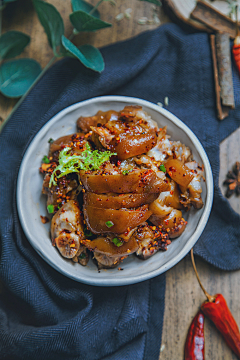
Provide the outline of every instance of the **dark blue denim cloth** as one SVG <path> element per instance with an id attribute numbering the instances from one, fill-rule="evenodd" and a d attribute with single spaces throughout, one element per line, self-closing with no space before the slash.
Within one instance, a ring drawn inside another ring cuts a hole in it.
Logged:
<path id="1" fill-rule="evenodd" d="M 16 206 L 16 181 L 22 158 L 30 142 L 42 126 L 57 113 L 64 108 L 79 101 L 102 95 L 123 95 L 143 98 L 154 103 L 163 102 L 167 95 L 170 103 L 167 108 L 177 116 L 193 130 L 202 143 L 210 159 L 214 177 L 215 192 L 213 209 L 207 227 L 195 247 L 195 253 L 221 269 L 232 270 L 240 267 L 240 217 L 230 207 L 227 200 L 221 195 L 218 185 L 219 159 L 219 143 L 240 125 L 240 78 L 234 70 L 234 80 L 236 108 L 225 121 L 219 122 L 216 118 L 212 63 L 208 37 L 205 33 L 189 34 L 172 24 L 167 24 L 153 31 L 144 33 L 134 39 L 101 49 L 107 66 L 101 75 L 84 68 L 76 59 L 64 59 L 53 66 L 43 77 L 30 93 L 5 126 L 0 137 L 0 225 L 1 247 L 0 275 L 3 282 L 0 304 L 0 356 L 1 360 L 36 359 L 52 360 L 103 359 L 113 360 L 140 359 L 151 360 L 158 359 L 161 337 L 164 309 L 165 275 L 138 284 L 116 288 L 98 288 L 75 282 L 58 273 L 42 260 L 29 243 L 20 226 Z"/>

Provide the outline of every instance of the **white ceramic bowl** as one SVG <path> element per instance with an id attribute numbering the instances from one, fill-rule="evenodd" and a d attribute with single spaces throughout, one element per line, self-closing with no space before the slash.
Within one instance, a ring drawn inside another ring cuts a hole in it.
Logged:
<path id="1" fill-rule="evenodd" d="M 40 255 L 45 260 L 54 268 L 66 276 L 80 282 L 100 286 L 115 286 L 131 284 L 146 280 L 161 274 L 175 265 L 190 251 L 200 236 L 208 220 L 213 200 L 213 184 L 211 168 L 206 154 L 198 139 L 188 127 L 170 112 L 150 102 L 136 98 L 117 96 L 105 96 L 84 101 L 73 105 L 63 110 L 46 123 L 33 139 L 24 156 L 20 169 L 17 186 L 17 203 L 20 220 L 24 231 L 30 243 Z M 49 147 L 48 142 L 49 138 L 57 139 L 59 137 L 76 132 L 76 121 L 79 116 L 92 116 L 99 110 L 120 110 L 129 104 L 141 105 L 161 127 L 167 126 L 167 132 L 173 140 L 179 140 L 191 149 L 195 160 L 199 163 L 204 165 L 206 181 L 202 183 L 203 191 L 202 196 L 204 204 L 203 208 L 197 211 L 192 208 L 187 215 L 188 223 L 186 229 L 180 237 L 173 241 L 166 252 L 159 252 L 144 262 L 133 255 L 124 260 L 121 265 L 124 271 L 120 271 L 116 269 L 102 270 L 99 274 L 96 267 L 90 259 L 88 266 L 84 267 L 63 258 L 56 248 L 52 246 L 50 239 L 50 224 L 42 224 L 40 215 L 47 215 L 46 208 L 46 196 L 41 194 L 43 177 L 39 172 L 42 157 L 48 153 Z"/>

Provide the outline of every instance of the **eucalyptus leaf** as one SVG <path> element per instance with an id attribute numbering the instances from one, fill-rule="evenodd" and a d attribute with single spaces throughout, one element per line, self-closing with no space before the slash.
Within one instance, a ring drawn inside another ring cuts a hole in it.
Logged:
<path id="1" fill-rule="evenodd" d="M 81 46 L 78 48 L 69 40 L 64 36 L 62 36 L 62 43 L 64 47 L 68 52 L 79 60 L 86 67 L 97 72 L 101 72 L 103 71 L 105 66 L 103 58 L 99 50 L 96 48 L 90 45 L 85 45 Z"/>
<path id="2" fill-rule="evenodd" d="M 140 1 L 144 1 L 152 3 L 158 6 L 161 6 L 162 5 L 160 0 L 138 0 Z"/>
<path id="3" fill-rule="evenodd" d="M 81 10 L 78 10 L 70 14 L 70 20 L 75 28 L 80 32 L 91 31 L 93 31 L 112 26 L 112 24 L 110 23 L 105 22 Z"/>
<path id="4" fill-rule="evenodd" d="M 90 13 L 93 10 L 94 6 L 90 4 L 83 0 L 71 0 L 72 8 L 73 12 L 80 10 L 86 12 L 86 13 Z M 97 18 L 100 18 L 100 14 L 98 10 L 96 9 L 91 15 Z"/>
<path id="5" fill-rule="evenodd" d="M 29 43 L 31 38 L 27 35 L 21 32 L 15 31 L 9 31 L 0 36 L 0 59 L 7 59 L 12 58 L 20 54 Z"/>
<path id="6" fill-rule="evenodd" d="M 14 60 L 3 63 L 0 67 L 0 92 L 8 97 L 15 98 L 22 96 L 29 88 L 40 73 L 41 69 L 39 63 L 32 59 L 17 59 L 19 60 Z"/>
<path id="7" fill-rule="evenodd" d="M 57 48 L 61 43 L 61 38 L 64 33 L 64 25 L 63 20 L 60 14 L 57 10 L 52 4 L 39 0 L 33 0 L 33 3 L 38 16 L 39 20 L 43 27 L 47 35 L 50 46 L 53 48 L 55 55 L 57 52 Z"/>

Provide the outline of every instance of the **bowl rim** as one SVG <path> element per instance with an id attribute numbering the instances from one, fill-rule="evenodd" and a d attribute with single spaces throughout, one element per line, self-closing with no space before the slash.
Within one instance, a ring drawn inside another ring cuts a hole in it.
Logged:
<path id="1" fill-rule="evenodd" d="M 29 242 L 42 258 L 55 269 L 64 275 L 76 281 L 96 286 L 120 286 L 132 284 L 144 281 L 150 279 L 163 273 L 171 268 L 184 258 L 195 244 L 201 235 L 207 223 L 211 211 L 213 200 L 213 179 L 212 172 L 209 160 L 205 151 L 199 140 L 189 127 L 185 124 L 177 117 L 169 111 L 149 101 L 134 97 L 113 95 L 96 97 L 79 102 L 69 106 L 63 109 L 50 119 L 46 123 L 36 134 L 28 146 L 23 157 L 20 167 L 17 180 L 17 208 L 20 221 L 24 232 Z M 194 144 L 195 148 L 201 157 L 204 165 L 206 190 L 206 202 L 204 205 L 204 209 L 194 232 L 178 254 L 165 264 L 156 269 L 146 273 L 125 278 L 117 278 L 107 279 L 94 277 L 86 278 L 84 277 L 80 279 L 62 269 L 51 261 L 43 252 L 38 243 L 32 241 L 32 236 L 27 225 L 22 206 L 21 191 L 23 185 L 23 177 L 25 168 L 30 152 L 32 143 L 36 141 L 36 139 L 41 138 L 41 135 L 58 121 L 58 119 L 62 117 L 66 114 L 79 108 L 86 105 L 90 105 L 97 102 L 122 102 L 126 104 L 139 104 L 144 107 L 145 106 L 158 112 L 164 116 L 178 127 L 184 131 Z"/>

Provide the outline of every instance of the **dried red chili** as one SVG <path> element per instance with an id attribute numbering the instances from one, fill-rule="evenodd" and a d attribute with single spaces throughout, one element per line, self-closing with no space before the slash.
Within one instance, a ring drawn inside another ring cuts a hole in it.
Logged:
<path id="1" fill-rule="evenodd" d="M 240 358 L 240 334 L 238 326 L 229 309 L 225 299 L 221 294 L 214 295 L 214 301 L 212 302 L 207 301 L 201 305 L 201 309 L 206 316 L 213 322 L 219 331 L 220 331 L 229 347 L 234 351 L 238 358 Z"/>
<path id="2" fill-rule="evenodd" d="M 187 360 L 204 360 L 204 317 L 203 312 L 199 311 L 192 321 L 191 325 L 190 325 L 185 345 L 184 359 Z"/>
<path id="3" fill-rule="evenodd" d="M 232 50 L 234 61 L 238 70 L 238 71 L 240 75 L 240 38 L 239 34 L 238 17 L 238 6 L 236 6 L 236 27 L 237 31 L 236 36 L 234 40 L 234 44 L 233 45 Z"/>
<path id="4" fill-rule="evenodd" d="M 213 296 L 209 295 L 204 288 L 200 280 L 196 267 L 193 254 L 193 248 L 191 251 L 191 256 L 192 262 L 197 278 L 202 289 L 208 300 L 204 302 L 201 307 L 202 312 L 211 320 L 222 335 L 226 342 L 229 347 L 233 350 L 236 355 L 240 358 L 240 334 L 238 326 L 233 316 L 230 311 L 224 298 L 222 294 L 217 294 Z"/>

